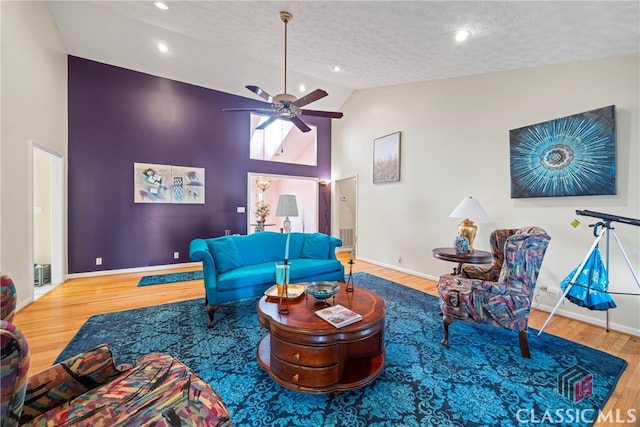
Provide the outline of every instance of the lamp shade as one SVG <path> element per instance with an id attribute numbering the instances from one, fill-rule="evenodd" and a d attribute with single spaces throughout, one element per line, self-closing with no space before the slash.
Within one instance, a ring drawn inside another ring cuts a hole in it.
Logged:
<path id="1" fill-rule="evenodd" d="M 462 200 L 449 216 L 450 218 L 467 219 L 475 220 L 480 221 L 485 221 L 489 219 L 489 216 L 478 200 L 471 197 L 469 197 Z"/>
<path id="2" fill-rule="evenodd" d="M 298 215 L 296 196 L 284 194 L 279 196 L 278 204 L 276 211 L 276 216 L 283 217 L 297 217 Z"/>

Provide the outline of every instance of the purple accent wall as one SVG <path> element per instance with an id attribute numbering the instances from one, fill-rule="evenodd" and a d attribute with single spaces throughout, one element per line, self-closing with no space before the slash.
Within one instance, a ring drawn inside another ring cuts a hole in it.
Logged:
<path id="1" fill-rule="evenodd" d="M 236 206 L 246 206 L 249 213 L 251 209 L 246 200 L 247 172 L 313 177 L 330 177 L 331 139 L 331 119 L 305 117 L 306 122 L 317 125 L 318 151 L 318 166 L 295 165 L 249 159 L 249 113 L 226 113 L 221 110 L 228 107 L 260 106 L 260 102 L 247 98 L 75 57 L 68 56 L 68 108 L 69 124 L 68 163 L 69 273 L 120 269 L 188 262 L 189 243 L 193 238 L 223 236 L 225 228 L 241 234 L 246 233 L 246 214 L 236 214 Z M 134 162 L 200 167 L 205 168 L 205 205 L 156 204 L 135 204 L 133 192 L 133 166 Z M 319 231 L 329 230 L 330 214 L 324 212 L 331 207 L 321 200 L 319 204 Z M 101 266 L 94 265 L 97 257 L 104 258 Z M 175 251 L 181 253 L 178 260 L 172 259 Z"/>

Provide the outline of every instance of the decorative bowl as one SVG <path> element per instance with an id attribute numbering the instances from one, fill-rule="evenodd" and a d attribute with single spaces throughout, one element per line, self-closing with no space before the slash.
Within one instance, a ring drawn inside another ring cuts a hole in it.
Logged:
<path id="1" fill-rule="evenodd" d="M 325 300 L 330 297 L 334 295 L 339 291 L 340 287 L 338 282 L 332 281 L 319 281 L 317 282 L 311 282 L 305 286 L 307 292 L 313 296 L 318 299 Z"/>

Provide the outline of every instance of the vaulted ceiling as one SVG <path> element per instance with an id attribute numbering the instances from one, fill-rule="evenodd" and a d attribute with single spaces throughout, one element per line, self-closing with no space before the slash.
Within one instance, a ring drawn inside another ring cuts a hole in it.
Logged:
<path id="1" fill-rule="evenodd" d="M 337 110 L 354 90 L 568 62 L 640 53 L 640 2 L 634 1 L 282 1 L 167 1 L 168 10 L 160 10 L 150 1 L 47 1 L 68 54 L 256 99 L 244 86 L 250 84 L 259 86 L 273 95 L 284 92 L 284 26 L 279 14 L 283 9 L 294 15 L 288 27 L 288 92 L 300 97 L 299 84 L 305 84 L 305 93 L 320 87 L 329 92 L 329 96 L 312 104 L 309 108 Z M 470 30 L 471 36 L 463 43 L 454 41 L 454 32 L 460 29 Z M 162 55 L 154 47 L 161 40 L 170 50 Z M 339 73 L 331 70 L 336 64 L 340 67 Z"/>

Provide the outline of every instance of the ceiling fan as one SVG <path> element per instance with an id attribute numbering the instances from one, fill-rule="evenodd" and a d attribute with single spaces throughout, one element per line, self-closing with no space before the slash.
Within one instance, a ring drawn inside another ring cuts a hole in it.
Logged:
<path id="1" fill-rule="evenodd" d="M 340 112 L 334 112 L 302 109 L 302 107 L 320 99 L 328 95 L 326 91 L 318 89 L 298 99 L 293 95 L 287 93 L 287 24 L 292 20 L 293 16 L 290 12 L 281 11 L 280 16 L 285 25 L 284 60 L 284 93 L 272 96 L 258 86 L 248 85 L 245 87 L 269 103 L 268 108 L 233 108 L 223 109 L 223 111 L 247 111 L 270 117 L 255 129 L 264 129 L 277 119 L 290 121 L 303 132 L 307 132 L 311 130 L 302 120 L 299 116 L 303 115 L 333 118 L 340 119 L 344 114 Z"/>

